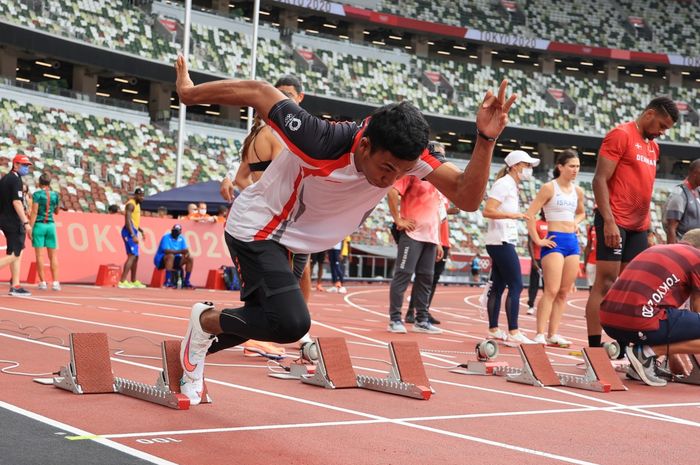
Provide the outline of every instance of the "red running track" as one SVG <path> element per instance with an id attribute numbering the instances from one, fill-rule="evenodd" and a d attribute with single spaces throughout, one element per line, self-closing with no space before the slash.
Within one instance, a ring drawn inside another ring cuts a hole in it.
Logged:
<path id="1" fill-rule="evenodd" d="M 122 450 L 150 462 L 200 465 L 204 463 L 277 464 L 510 464 L 621 464 L 689 463 L 698 451 L 693 438 L 700 425 L 698 386 L 674 384 L 658 389 L 624 379 L 630 391 L 605 394 L 568 388 L 539 388 L 507 382 L 503 377 L 458 375 L 447 369 L 475 357 L 467 354 L 487 332 L 476 303 L 480 289 L 455 286 L 438 288 L 433 312 L 442 322 L 443 335 L 412 334 L 400 335 L 387 333 L 388 286 L 376 284 L 349 288 L 347 296 L 314 292 L 310 306 L 313 336 L 345 336 L 357 373 L 385 376 L 389 340 L 417 340 L 435 393 L 428 402 L 360 389 L 329 390 L 292 381 L 271 378 L 265 359 L 245 357 L 240 350 L 229 350 L 208 358 L 205 374 L 214 403 L 178 411 L 119 395 L 103 394 L 77 396 L 62 390 L 32 382 L 32 377 L 0 374 L 0 406 L 29 415 L 43 422 L 59 422 L 72 433 Z M 128 290 L 67 285 L 62 293 L 34 291 L 32 298 L 0 297 L 0 359 L 17 361 L 21 365 L 8 371 L 47 375 L 68 362 L 67 340 L 69 332 L 108 332 L 113 355 L 112 364 L 115 375 L 153 384 L 160 368 L 160 340 L 183 336 L 192 302 L 211 299 L 218 307 L 238 305 L 237 293 L 214 291 Z M 570 353 L 584 344 L 586 335 L 583 308 L 588 293 L 579 292 L 571 296 L 561 333 L 575 342 L 571 349 L 547 349 L 554 364 L 580 363 L 581 358 Z M 519 368 L 521 364 L 514 349 L 502 347 L 499 359 Z M 534 336 L 534 318 L 523 314 L 520 327 Z M 556 365 L 557 370 L 575 372 L 575 368 Z"/>

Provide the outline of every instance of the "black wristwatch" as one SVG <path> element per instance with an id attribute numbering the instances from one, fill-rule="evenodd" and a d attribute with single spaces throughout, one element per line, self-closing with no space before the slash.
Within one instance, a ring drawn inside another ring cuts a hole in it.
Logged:
<path id="1" fill-rule="evenodd" d="M 478 128 L 477 127 L 476 132 L 477 136 L 490 142 L 496 142 L 498 138 L 494 137 L 490 137 L 480 132 Z"/>

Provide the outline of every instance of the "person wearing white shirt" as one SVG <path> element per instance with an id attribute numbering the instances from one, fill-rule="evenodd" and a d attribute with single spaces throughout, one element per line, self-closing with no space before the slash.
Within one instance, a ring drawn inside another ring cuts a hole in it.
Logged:
<path id="1" fill-rule="evenodd" d="M 523 286 L 519 259 L 515 247 L 518 241 L 518 221 L 527 219 L 527 214 L 520 212 L 518 187 L 521 182 L 532 178 L 532 168 L 538 165 L 540 160 L 530 157 L 525 151 L 517 150 L 511 152 L 505 159 L 506 166 L 496 175 L 496 180 L 489 191 L 483 213 L 488 220 L 488 229 L 485 239 L 486 249 L 492 261 L 491 283 L 486 304 L 489 321 L 488 338 L 505 341 L 508 345 L 516 345 L 522 343 L 533 343 L 518 329 L 519 299 Z M 508 287 L 508 297 L 505 305 L 508 324 L 508 332 L 501 330 L 498 325 L 502 294 Z"/>

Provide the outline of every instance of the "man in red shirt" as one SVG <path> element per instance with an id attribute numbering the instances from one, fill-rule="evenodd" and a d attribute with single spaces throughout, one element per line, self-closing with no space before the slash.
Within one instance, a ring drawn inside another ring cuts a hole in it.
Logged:
<path id="1" fill-rule="evenodd" d="M 528 295 L 528 307 L 527 314 L 532 315 L 536 313 L 535 302 L 540 284 L 539 282 L 542 275 L 541 260 L 541 247 L 532 241 L 528 235 L 528 247 L 531 259 L 531 265 L 529 278 Z M 540 211 L 540 218 L 536 222 L 536 230 L 540 238 L 543 239 L 547 236 L 548 226 L 544 211 Z"/>
<path id="2" fill-rule="evenodd" d="M 664 134 L 678 119 L 678 110 L 674 102 L 667 97 L 657 97 L 651 101 L 637 119 L 617 126 L 606 135 L 599 151 L 596 168 L 592 183 L 596 205 L 594 224 L 597 236 L 596 253 L 596 279 L 591 289 L 586 307 L 586 313 L 589 347 L 601 346 L 601 329 L 599 311 L 601 301 L 620 273 L 630 261 L 647 247 L 647 231 L 650 227 L 650 206 L 660 149 L 654 139 Z"/>
<path id="3" fill-rule="evenodd" d="M 683 237 L 681 243 L 655 246 L 640 253 L 625 269 L 601 302 L 600 320 L 607 334 L 619 341 L 622 347 L 626 346 L 626 352 L 632 368 L 647 385 L 662 386 L 667 383 L 655 373 L 657 355 L 691 354 L 700 353 L 700 274 L 700 228 L 689 231 Z M 679 309 L 689 299 L 691 311 Z"/>

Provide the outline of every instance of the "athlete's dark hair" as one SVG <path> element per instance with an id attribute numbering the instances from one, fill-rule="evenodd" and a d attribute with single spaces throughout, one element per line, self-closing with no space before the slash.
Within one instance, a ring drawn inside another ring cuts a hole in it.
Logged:
<path id="1" fill-rule="evenodd" d="M 566 149 L 560 153 L 557 158 L 555 164 L 553 171 L 553 176 L 555 179 L 559 177 L 561 173 L 558 166 L 564 166 L 570 159 L 574 158 L 578 158 L 578 153 L 571 149 Z"/>
<path id="2" fill-rule="evenodd" d="M 274 85 L 274 87 L 278 88 L 281 86 L 290 86 L 294 87 L 297 93 L 303 93 L 303 87 L 301 82 L 299 78 L 293 75 L 285 75 L 280 77 Z"/>
<path id="3" fill-rule="evenodd" d="M 43 187 L 49 186 L 51 182 L 51 178 L 49 174 L 47 173 L 42 173 L 39 178 L 39 184 L 42 188 Z"/>
<path id="4" fill-rule="evenodd" d="M 688 173 L 692 173 L 696 171 L 700 171 L 700 158 L 697 158 L 690 163 L 688 169 Z"/>
<path id="5" fill-rule="evenodd" d="M 415 161 L 427 147 L 429 139 L 429 126 L 420 111 L 410 103 L 405 101 L 386 105 L 375 110 L 363 134 L 371 141 L 373 151 L 379 149 L 387 150 L 399 159 Z"/>
<path id="6" fill-rule="evenodd" d="M 658 113 L 662 114 L 666 114 L 671 117 L 674 123 L 678 121 L 679 116 L 679 112 L 677 107 L 674 101 L 670 98 L 666 96 L 662 96 L 653 99 L 646 107 L 643 111 L 649 110 L 653 110 Z"/>

